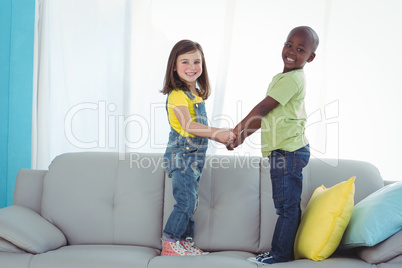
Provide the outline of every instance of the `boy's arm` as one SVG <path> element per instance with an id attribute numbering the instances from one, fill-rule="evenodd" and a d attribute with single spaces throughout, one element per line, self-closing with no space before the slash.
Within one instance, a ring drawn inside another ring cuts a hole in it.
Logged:
<path id="1" fill-rule="evenodd" d="M 174 106 L 174 112 L 180 124 L 185 131 L 196 136 L 207 137 L 218 142 L 225 144 L 231 143 L 235 140 L 236 136 L 231 130 L 211 127 L 192 121 L 189 110 L 187 106 Z"/>
<path id="2" fill-rule="evenodd" d="M 260 128 L 261 128 L 261 122 L 262 118 L 266 115 L 280 103 L 268 95 L 267 97 L 255 106 L 250 112 L 241 122 L 237 124 L 233 131 L 237 136 L 237 138 L 233 145 L 227 149 L 232 149 L 243 143 L 244 140 Z"/>

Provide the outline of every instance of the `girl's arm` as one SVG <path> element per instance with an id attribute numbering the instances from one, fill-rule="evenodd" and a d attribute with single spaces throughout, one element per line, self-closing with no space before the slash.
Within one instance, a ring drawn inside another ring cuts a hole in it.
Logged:
<path id="1" fill-rule="evenodd" d="M 229 146 L 228 149 L 232 149 L 243 143 L 246 138 L 251 135 L 261 127 L 261 122 L 262 118 L 266 115 L 279 104 L 276 100 L 269 96 L 267 97 L 257 104 L 243 120 L 239 123 L 238 123 L 234 129 L 234 132 L 237 136 L 237 138 L 233 145 Z"/>
<path id="2" fill-rule="evenodd" d="M 231 143 L 235 140 L 236 136 L 231 130 L 212 127 L 206 126 L 202 124 L 192 121 L 189 111 L 187 106 L 174 106 L 174 112 L 180 124 L 185 131 L 196 136 L 207 137 L 218 142 L 225 144 Z"/>

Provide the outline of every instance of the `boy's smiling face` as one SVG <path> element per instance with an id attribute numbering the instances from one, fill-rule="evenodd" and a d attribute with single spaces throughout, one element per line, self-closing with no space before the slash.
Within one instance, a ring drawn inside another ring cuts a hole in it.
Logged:
<path id="1" fill-rule="evenodd" d="M 298 69 L 302 69 L 307 62 L 311 62 L 315 57 L 315 41 L 311 33 L 307 29 L 303 28 L 294 28 L 290 33 L 284 45 L 282 53 L 282 57 L 284 64 L 284 69 L 283 73 Z"/>

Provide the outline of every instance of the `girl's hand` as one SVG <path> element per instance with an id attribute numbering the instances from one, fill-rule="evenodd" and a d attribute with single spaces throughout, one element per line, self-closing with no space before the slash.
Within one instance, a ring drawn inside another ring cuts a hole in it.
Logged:
<path id="1" fill-rule="evenodd" d="M 236 139 L 236 134 L 230 129 L 222 129 L 218 131 L 217 131 L 213 137 L 211 138 L 216 141 L 224 144 L 228 146 L 229 144 L 233 143 Z"/>

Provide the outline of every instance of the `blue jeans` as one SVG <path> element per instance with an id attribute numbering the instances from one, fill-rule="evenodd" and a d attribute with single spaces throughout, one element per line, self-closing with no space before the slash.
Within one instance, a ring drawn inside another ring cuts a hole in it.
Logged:
<path id="1" fill-rule="evenodd" d="M 278 150 L 273 151 L 269 157 L 272 188 L 274 204 L 278 217 L 273 236 L 270 253 L 277 262 L 285 262 L 293 259 L 293 250 L 295 238 L 301 217 L 301 210 L 300 205 L 302 189 L 302 169 L 308 164 L 310 156 L 310 151 L 309 144 L 293 152 Z"/>

